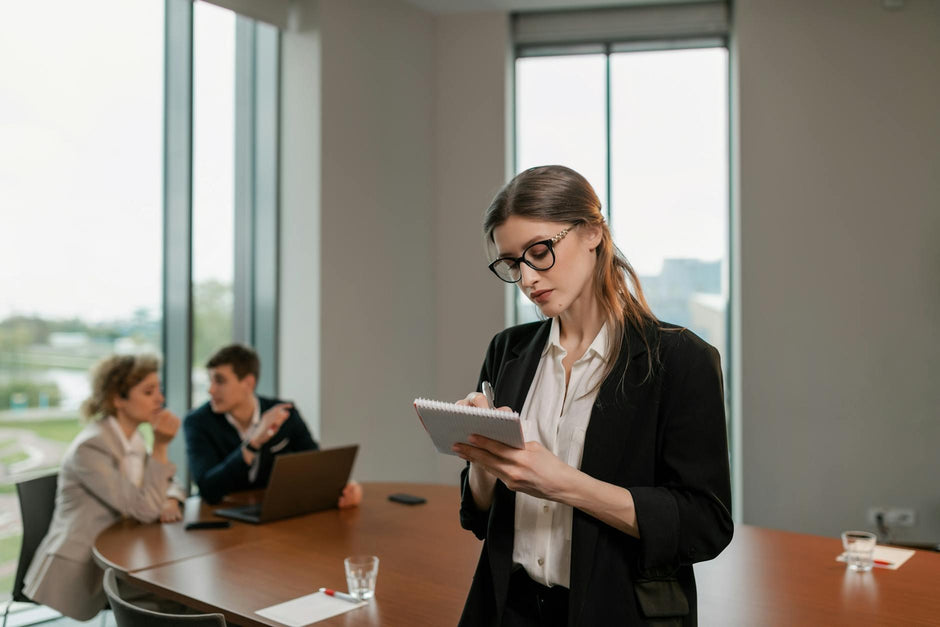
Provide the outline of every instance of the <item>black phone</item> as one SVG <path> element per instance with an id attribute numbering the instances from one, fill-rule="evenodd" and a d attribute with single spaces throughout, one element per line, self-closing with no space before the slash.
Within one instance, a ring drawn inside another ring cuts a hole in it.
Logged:
<path id="1" fill-rule="evenodd" d="M 427 502 L 425 498 L 404 493 L 395 493 L 388 496 L 389 501 L 410 505 L 414 505 L 423 504 Z"/>
<path id="2" fill-rule="evenodd" d="M 228 528 L 231 526 L 231 522 L 226 520 L 208 520 L 204 521 L 194 521 L 185 524 L 185 530 L 212 529 L 219 529 Z"/>

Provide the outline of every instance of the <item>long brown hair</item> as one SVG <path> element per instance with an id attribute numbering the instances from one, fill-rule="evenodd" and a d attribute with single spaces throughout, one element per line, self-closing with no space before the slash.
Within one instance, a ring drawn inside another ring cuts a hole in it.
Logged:
<path id="1" fill-rule="evenodd" d="M 636 272 L 614 243 L 608 226 L 603 216 L 601 203 L 594 189 L 584 177 L 570 168 L 558 165 L 532 167 L 514 177 L 496 196 L 485 213 L 483 225 L 485 241 L 490 252 L 495 246 L 493 231 L 512 215 L 535 220 L 598 227 L 603 236 L 595 251 L 597 256 L 594 279 L 594 293 L 611 326 L 608 366 L 605 375 L 613 368 L 621 349 L 626 325 L 632 327 L 642 339 L 647 351 L 650 376 L 657 356 L 656 347 L 650 345 L 649 330 L 659 327 L 659 322 L 648 305 Z"/>
<path id="2" fill-rule="evenodd" d="M 99 418 L 115 414 L 114 397 L 126 398 L 131 389 L 152 373 L 157 372 L 159 367 L 159 359 L 152 355 L 112 355 L 104 359 L 95 366 L 91 373 L 92 395 L 81 404 L 81 413 L 86 419 Z"/>

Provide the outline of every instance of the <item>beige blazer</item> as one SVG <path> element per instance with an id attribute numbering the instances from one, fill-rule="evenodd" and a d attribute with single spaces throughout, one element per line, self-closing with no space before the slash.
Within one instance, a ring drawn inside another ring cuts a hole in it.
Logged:
<path id="1" fill-rule="evenodd" d="M 69 446 L 60 467 L 54 514 L 49 530 L 39 546 L 25 577 L 24 593 L 34 601 L 47 605 L 74 619 L 87 621 L 105 607 L 105 596 L 102 589 L 103 572 L 95 563 L 92 556 L 92 547 L 99 533 L 122 518 L 132 518 L 145 523 L 153 522 L 158 519 L 175 471 L 175 465 L 160 463 L 148 455 L 140 488 L 129 481 L 120 470 L 125 451 L 118 436 L 105 421 L 99 420 L 86 426 Z"/>

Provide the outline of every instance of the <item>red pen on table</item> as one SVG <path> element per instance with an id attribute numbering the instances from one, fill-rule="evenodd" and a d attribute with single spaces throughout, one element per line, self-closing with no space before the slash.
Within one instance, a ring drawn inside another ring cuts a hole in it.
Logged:
<path id="1" fill-rule="evenodd" d="M 350 602 L 355 603 L 360 603 L 360 599 L 352 595 L 345 593 L 326 588 L 320 588 L 319 591 L 324 593 L 324 594 Z"/>
<path id="2" fill-rule="evenodd" d="M 886 561 L 882 560 L 874 559 L 873 562 L 875 564 L 885 566 L 894 566 L 893 562 Z"/>

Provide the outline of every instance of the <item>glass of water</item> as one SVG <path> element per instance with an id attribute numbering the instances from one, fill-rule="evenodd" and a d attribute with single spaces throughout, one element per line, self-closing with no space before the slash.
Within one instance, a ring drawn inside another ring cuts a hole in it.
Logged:
<path id="1" fill-rule="evenodd" d="M 363 600 L 371 599 L 374 595 L 379 561 L 378 556 L 353 556 L 345 558 L 344 562 L 349 594 Z"/>
<path id="2" fill-rule="evenodd" d="M 842 539 L 845 552 L 846 563 L 850 569 L 859 572 L 866 572 L 871 570 L 873 566 L 873 555 L 877 540 L 875 534 L 863 531 L 847 531 L 842 533 Z"/>

